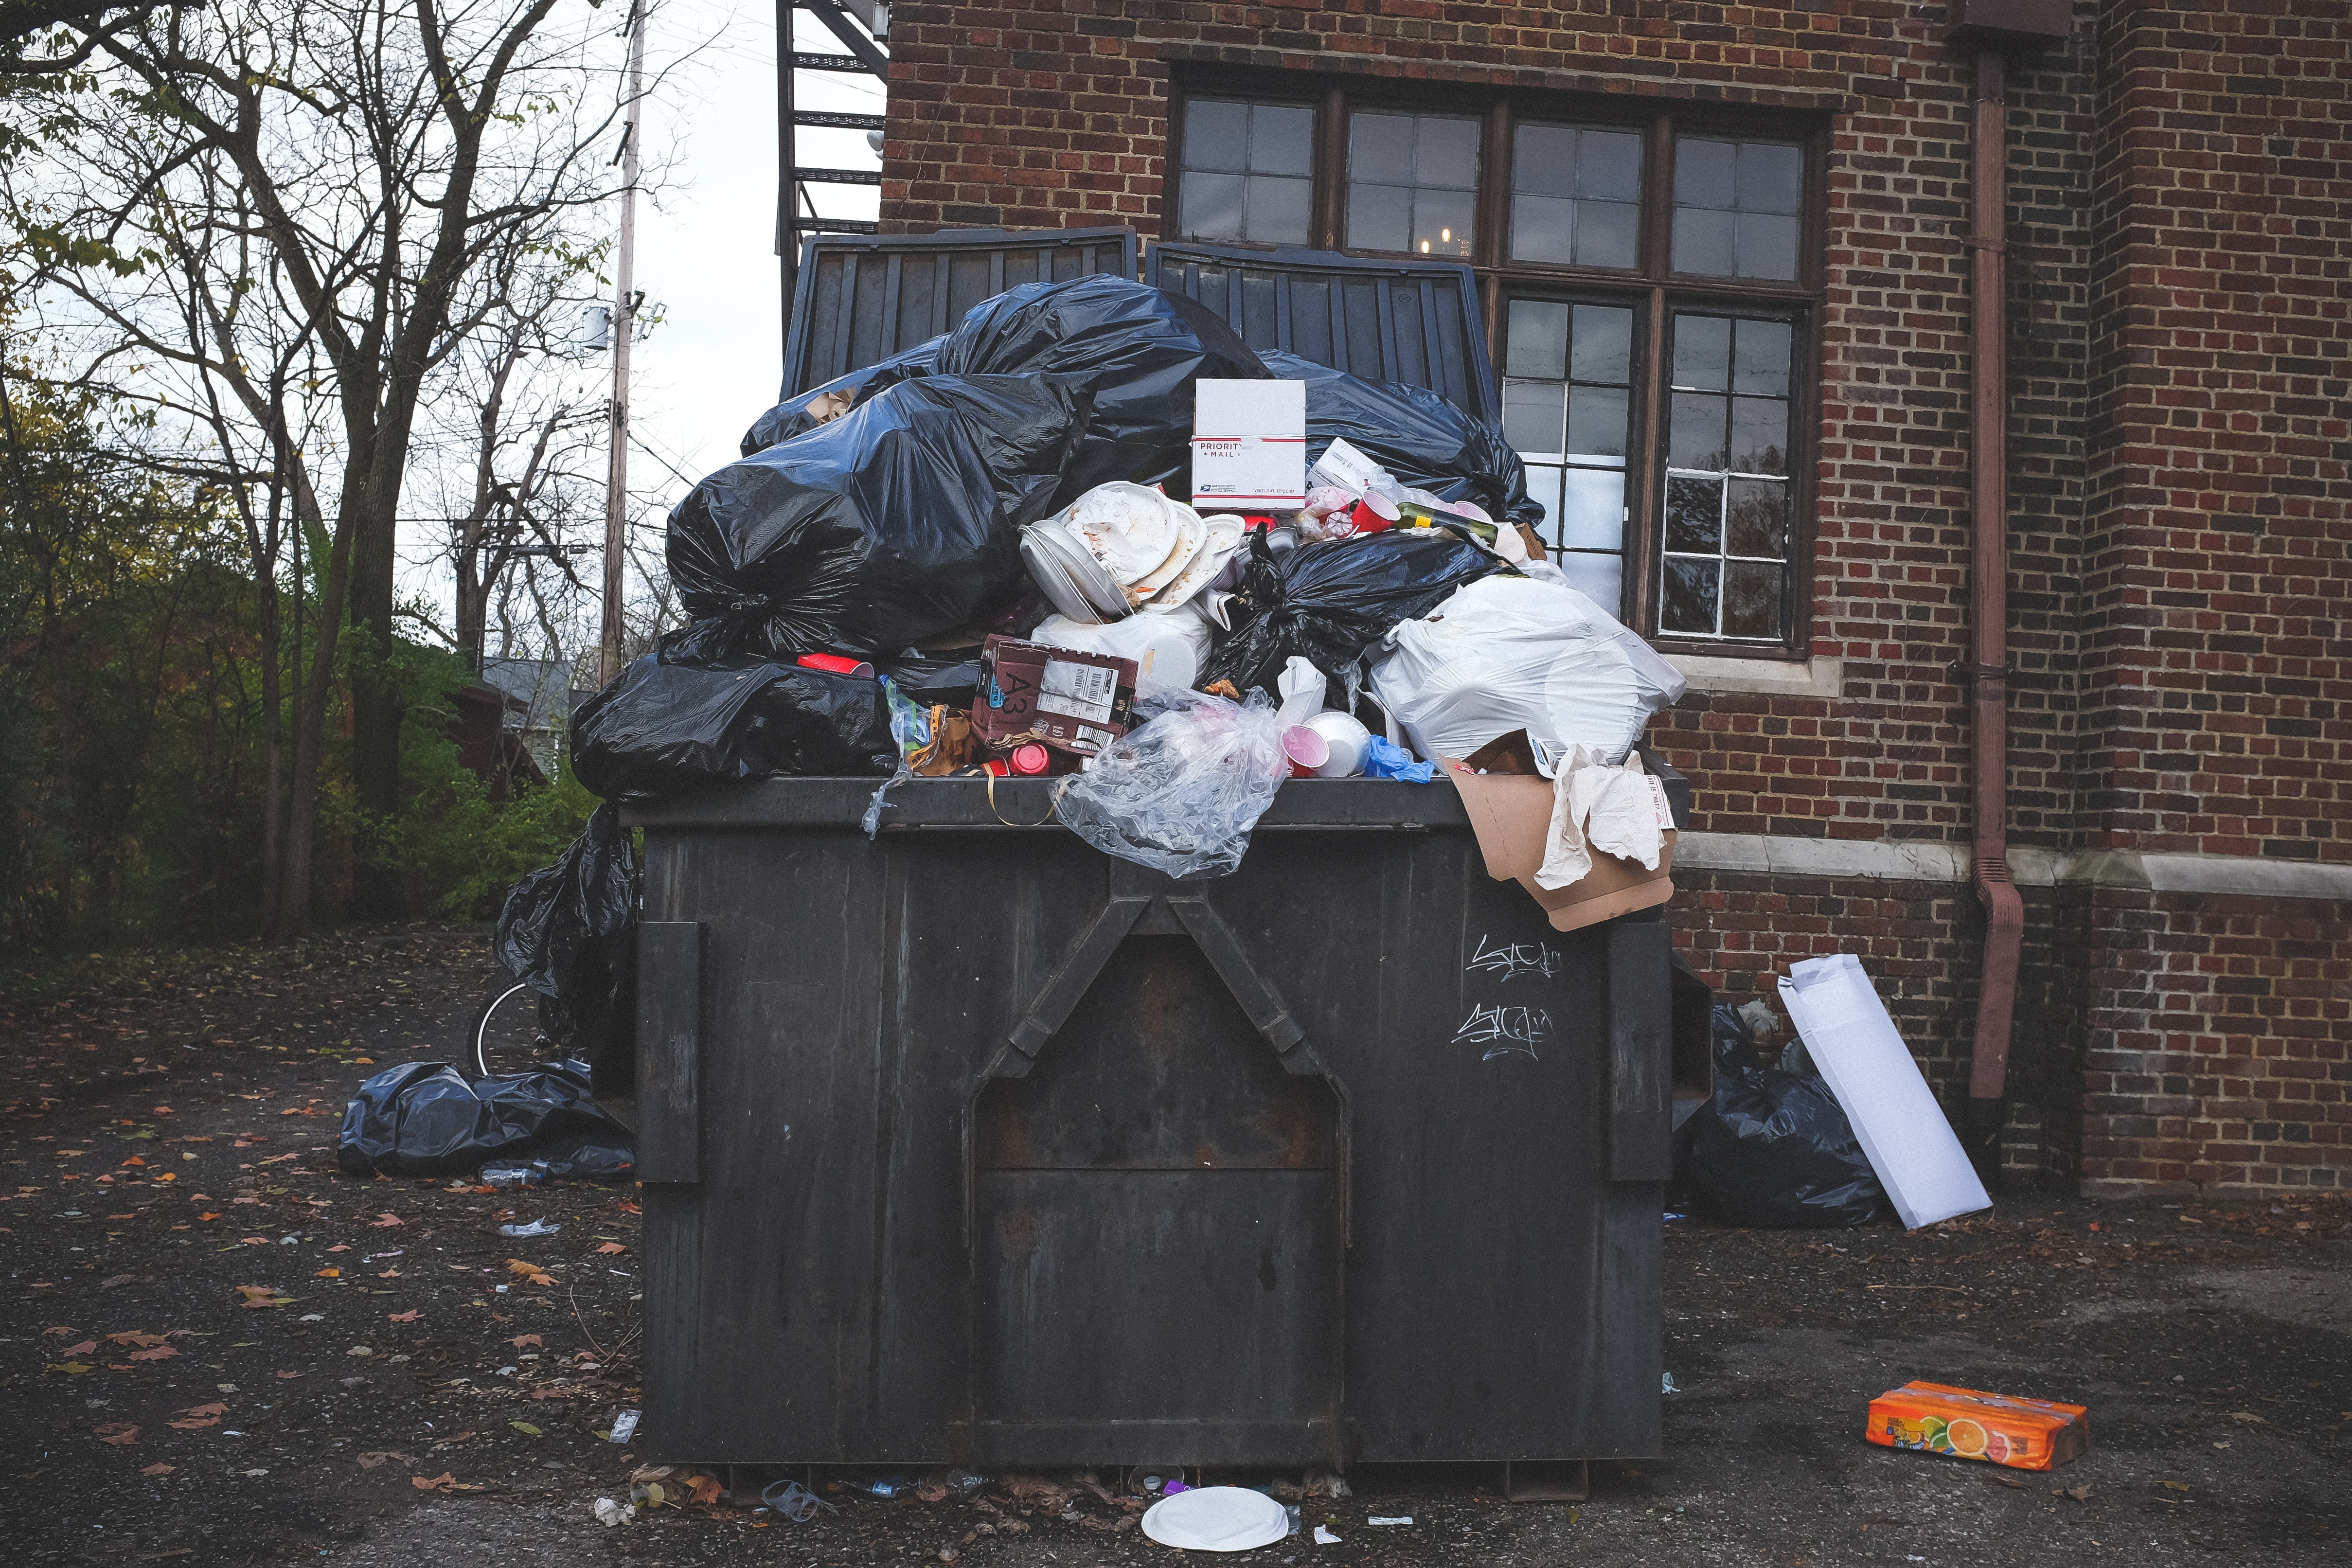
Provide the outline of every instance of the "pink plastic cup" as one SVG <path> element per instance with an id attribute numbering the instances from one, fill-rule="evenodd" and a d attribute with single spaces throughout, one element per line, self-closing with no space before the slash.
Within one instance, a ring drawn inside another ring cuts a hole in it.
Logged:
<path id="1" fill-rule="evenodd" d="M 1291 777 L 1311 777 L 1329 761 L 1329 746 L 1326 737 L 1301 724 L 1282 731 L 1281 742 L 1284 751 L 1291 764 Z"/>

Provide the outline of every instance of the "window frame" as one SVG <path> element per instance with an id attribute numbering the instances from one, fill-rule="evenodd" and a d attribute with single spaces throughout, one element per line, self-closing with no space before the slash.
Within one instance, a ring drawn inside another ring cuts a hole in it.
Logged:
<path id="1" fill-rule="evenodd" d="M 1817 596 L 1814 577 L 1830 120 L 1826 112 L 1442 83 L 1355 79 L 1311 85 L 1301 72 L 1200 67 L 1178 71 L 1171 85 L 1159 237 L 1182 241 L 1180 207 L 1184 106 L 1194 98 L 1276 103 L 1313 109 L 1309 246 L 1348 256 L 1425 263 L 1435 257 L 1345 248 L 1349 118 L 1354 110 L 1451 113 L 1482 121 L 1472 256 L 1444 258 L 1473 271 L 1498 385 L 1509 376 L 1502 333 L 1508 297 L 1633 305 L 1635 310 L 1633 384 L 1628 420 L 1624 596 L 1612 609 L 1664 652 L 1790 662 L 1809 658 Z M 1660 630 L 1669 367 L 1664 358 L 1670 317 L 1676 309 L 1769 312 L 1791 321 L 1789 622 L 1779 643 L 1696 637 Z M 1637 265 L 1631 270 L 1508 258 L 1514 133 L 1520 121 L 1634 132 L 1643 138 Z M 1674 150 L 1678 135 L 1774 141 L 1799 146 L 1803 160 L 1797 278 L 1786 281 L 1698 276 L 1673 271 Z M 1250 241 L 1211 240 L 1255 249 Z"/>

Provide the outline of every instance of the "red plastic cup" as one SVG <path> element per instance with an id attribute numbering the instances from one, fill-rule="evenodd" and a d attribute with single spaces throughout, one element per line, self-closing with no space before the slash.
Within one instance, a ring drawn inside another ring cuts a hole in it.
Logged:
<path id="1" fill-rule="evenodd" d="M 1005 761 L 999 759 L 992 759 L 986 762 L 983 765 L 985 772 L 998 778 L 1009 777 L 1011 770 Z"/>
<path id="2" fill-rule="evenodd" d="M 876 671 L 870 663 L 837 655 L 812 654 L 799 657 L 795 661 L 798 666 L 864 679 L 875 679 Z"/>
<path id="3" fill-rule="evenodd" d="M 1291 777 L 1310 777 L 1329 760 L 1329 744 L 1324 736 L 1304 726 L 1294 726 L 1282 732 L 1281 743 L 1291 766 Z"/>
<path id="4" fill-rule="evenodd" d="M 1359 536 L 1385 531 L 1393 526 L 1396 519 L 1375 510 L 1370 500 L 1357 502 L 1349 516 L 1353 534 Z"/>
<path id="5" fill-rule="evenodd" d="M 1045 773 L 1049 766 L 1050 759 L 1046 748 L 1041 744 L 1031 742 L 1016 748 L 1011 754 L 1009 761 L 1012 773 L 1018 776 L 1032 776 Z"/>

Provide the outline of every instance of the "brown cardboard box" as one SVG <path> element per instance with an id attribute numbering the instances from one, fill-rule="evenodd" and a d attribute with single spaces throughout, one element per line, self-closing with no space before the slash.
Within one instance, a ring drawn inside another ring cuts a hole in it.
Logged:
<path id="1" fill-rule="evenodd" d="M 1543 908 L 1555 930 L 1569 931 L 1669 901 L 1674 892 L 1670 876 L 1675 832 L 1667 828 L 1659 866 L 1654 872 L 1633 861 L 1594 851 L 1592 870 L 1578 882 L 1556 890 L 1538 887 L 1533 877 L 1544 859 L 1554 798 L 1554 784 L 1538 773 L 1524 731 L 1514 731 L 1460 761 L 1441 758 L 1441 771 L 1460 794 L 1492 878 L 1517 880 Z"/>
<path id="2" fill-rule="evenodd" d="M 1134 726 L 1132 710 L 1139 666 L 1132 660 L 991 635 L 982 645 L 981 675 L 970 716 L 973 733 L 992 747 L 1001 748 L 1030 740 L 1080 755 L 1095 755 Z"/>

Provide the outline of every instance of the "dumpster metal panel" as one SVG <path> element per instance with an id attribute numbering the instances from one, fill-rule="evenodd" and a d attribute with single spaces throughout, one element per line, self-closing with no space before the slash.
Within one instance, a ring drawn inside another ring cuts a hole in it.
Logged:
<path id="1" fill-rule="evenodd" d="M 1664 928 L 1623 921 L 1562 935 L 1516 885 L 1490 880 L 1453 792 L 1361 780 L 1286 784 L 1235 876 L 1181 884 L 1097 853 L 1061 828 L 998 826 L 1044 816 L 1044 792 L 941 780 L 899 791 L 877 841 L 856 827 L 872 781 L 774 781 L 634 811 L 647 835 L 646 921 L 700 925 L 700 972 L 642 970 L 643 1007 L 699 1019 L 700 1180 L 646 1185 L 646 1452 L 696 1463 L 1286 1463 L 1641 1457 L 1659 1449 L 1659 1182 L 1610 1180 L 1612 1160 L 1642 1169 L 1651 1065 L 1627 1057 L 1666 1037 Z"/>
<path id="2" fill-rule="evenodd" d="M 1253 349 L 1287 352 L 1360 377 L 1430 388 L 1479 419 L 1499 420 L 1500 400 L 1486 345 L 1475 278 L 1467 265 L 1369 260 L 1326 251 L 1253 248 L 1171 241 L 1154 243 L 1147 258 L 1147 282 L 1198 300 L 1225 320 Z"/>
<path id="3" fill-rule="evenodd" d="M 804 240 L 786 339 L 782 398 L 787 399 L 946 332 L 974 305 L 1007 289 L 1031 282 L 1106 274 L 1131 279 L 1137 276 L 1137 235 L 1132 229 L 1115 227 L 1040 231 L 949 230 L 920 236 L 815 236 Z"/>

